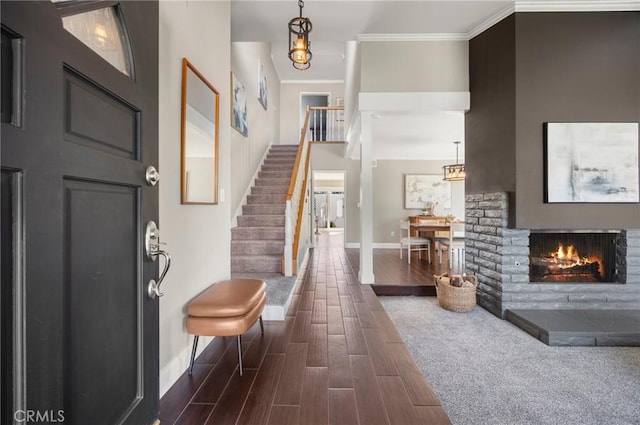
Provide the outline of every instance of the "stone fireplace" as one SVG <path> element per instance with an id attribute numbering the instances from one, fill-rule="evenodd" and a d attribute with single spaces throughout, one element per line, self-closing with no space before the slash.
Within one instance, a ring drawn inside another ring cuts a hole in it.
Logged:
<path id="1" fill-rule="evenodd" d="M 508 195 L 504 192 L 466 195 L 466 248 L 465 252 L 466 272 L 476 274 L 479 280 L 478 293 L 478 303 L 496 315 L 504 318 L 507 309 L 629 309 L 640 308 L 640 229 L 549 231 L 508 228 Z"/>

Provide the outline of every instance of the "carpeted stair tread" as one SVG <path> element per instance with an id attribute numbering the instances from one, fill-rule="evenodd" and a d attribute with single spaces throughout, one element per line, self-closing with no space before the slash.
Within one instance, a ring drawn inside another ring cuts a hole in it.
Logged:
<path id="1" fill-rule="evenodd" d="M 271 163 L 265 162 L 262 166 L 262 171 L 281 171 L 286 170 L 290 172 L 293 167 L 293 163 L 290 164 L 292 165 L 286 165 L 275 163 Z"/>
<path id="2" fill-rule="evenodd" d="M 231 272 L 281 272 L 282 266 L 282 255 L 237 255 L 232 257 L 231 264 Z"/>
<path id="3" fill-rule="evenodd" d="M 258 178 L 264 178 L 285 179 L 290 180 L 291 176 L 291 170 L 280 170 L 278 171 L 260 171 L 258 174 Z"/>
<path id="4" fill-rule="evenodd" d="M 284 251 L 284 240 L 231 240 L 231 252 L 232 256 L 239 255 L 282 255 Z"/>
<path id="5" fill-rule="evenodd" d="M 286 157 L 281 157 L 265 158 L 263 165 L 271 165 L 280 164 L 293 165 L 295 162 L 295 157 Z"/>
<path id="6" fill-rule="evenodd" d="M 274 177 L 276 178 L 268 177 L 259 177 L 254 181 L 254 186 L 283 186 L 288 188 L 290 181 L 290 177 Z"/>
<path id="7" fill-rule="evenodd" d="M 260 227 L 236 227 L 231 229 L 231 239 L 234 240 L 284 240 L 285 232 L 284 227 L 268 227 L 262 226 Z"/>
<path id="8" fill-rule="evenodd" d="M 285 200 L 283 195 L 247 195 L 247 203 L 250 204 L 280 204 L 280 203 L 284 204 Z"/>
<path id="9" fill-rule="evenodd" d="M 284 198 L 282 204 L 263 204 L 243 205 L 242 210 L 244 215 L 276 215 L 285 213 L 285 209 Z"/>
<path id="10" fill-rule="evenodd" d="M 278 195 L 283 196 L 287 194 L 288 190 L 288 186 L 254 186 L 251 190 L 251 195 Z"/>
<path id="11" fill-rule="evenodd" d="M 238 216 L 238 227 L 285 227 L 285 215 L 260 215 L 252 216 Z"/>

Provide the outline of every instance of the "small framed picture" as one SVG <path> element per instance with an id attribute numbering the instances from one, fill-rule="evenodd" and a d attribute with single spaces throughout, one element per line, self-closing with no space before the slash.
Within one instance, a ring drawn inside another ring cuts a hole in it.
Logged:
<path id="1" fill-rule="evenodd" d="M 265 110 L 267 110 L 268 100 L 268 93 L 267 80 L 262 63 L 259 60 L 258 65 L 258 94 L 259 92 L 258 100 Z"/>
<path id="2" fill-rule="evenodd" d="M 233 73 L 231 73 L 232 96 L 231 109 L 231 126 L 246 137 L 248 134 L 247 111 L 246 98 L 246 93 L 243 84 L 237 79 Z"/>

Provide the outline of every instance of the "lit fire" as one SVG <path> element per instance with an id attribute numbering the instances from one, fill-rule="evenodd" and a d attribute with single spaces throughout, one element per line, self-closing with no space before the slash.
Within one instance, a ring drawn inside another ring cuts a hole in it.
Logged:
<path id="1" fill-rule="evenodd" d="M 572 244 L 565 248 L 561 243 L 557 249 L 554 253 L 551 253 L 551 257 L 556 261 L 553 261 L 557 264 L 557 268 L 566 268 L 573 267 L 577 265 L 585 265 L 590 264 L 599 260 L 598 258 L 581 257 L 578 252 Z"/>

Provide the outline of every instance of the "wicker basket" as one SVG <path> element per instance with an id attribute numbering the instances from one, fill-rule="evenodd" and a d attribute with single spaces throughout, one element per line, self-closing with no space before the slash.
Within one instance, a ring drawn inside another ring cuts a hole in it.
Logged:
<path id="1" fill-rule="evenodd" d="M 467 312 L 472 310 L 476 305 L 477 276 L 473 275 L 463 276 L 464 280 L 470 282 L 473 286 L 462 287 L 450 286 L 448 273 L 440 275 L 434 275 L 436 286 L 437 298 L 440 306 L 448 310 L 456 312 Z"/>

